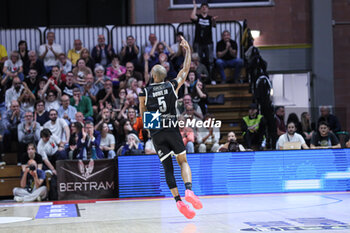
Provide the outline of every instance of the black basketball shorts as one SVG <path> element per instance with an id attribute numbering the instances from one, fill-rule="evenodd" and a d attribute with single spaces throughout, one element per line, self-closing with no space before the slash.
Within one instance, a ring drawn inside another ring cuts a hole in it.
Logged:
<path id="1" fill-rule="evenodd" d="M 179 131 L 180 130 L 176 128 L 174 129 L 164 129 L 157 133 L 152 136 L 152 141 L 159 157 L 161 162 L 167 158 L 169 156 L 175 155 L 176 156 L 178 155 L 186 152 L 186 149 L 183 142 L 182 137 Z"/>

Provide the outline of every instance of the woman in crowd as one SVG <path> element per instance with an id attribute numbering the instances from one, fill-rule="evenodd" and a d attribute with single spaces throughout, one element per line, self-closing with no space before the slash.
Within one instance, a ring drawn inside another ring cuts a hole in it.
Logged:
<path id="1" fill-rule="evenodd" d="M 188 75 L 188 77 L 185 83 L 185 93 L 183 94 L 187 95 L 185 94 L 189 94 L 191 95 L 194 91 L 197 83 L 197 79 L 196 74 L 194 71 L 190 71 Z"/>
<path id="2" fill-rule="evenodd" d="M 143 141 L 145 150 L 145 154 L 157 154 L 153 143 L 151 138 L 150 131 L 145 129 L 142 130 L 143 137 Z"/>
<path id="3" fill-rule="evenodd" d="M 105 70 L 103 66 L 99 65 L 97 65 L 94 70 L 95 76 L 95 84 L 99 89 L 103 89 L 104 87 L 104 83 L 106 80 L 110 80 L 110 78 L 104 74 Z"/>
<path id="4" fill-rule="evenodd" d="M 26 41 L 22 40 L 20 42 L 19 40 L 18 47 L 18 52 L 20 56 L 20 60 L 21 59 L 23 64 L 27 64 L 25 63 L 29 60 L 28 51 L 29 53 L 28 49 L 28 46 Z"/>
<path id="5" fill-rule="evenodd" d="M 109 159 L 113 159 L 116 155 L 115 151 L 115 138 L 113 134 L 109 133 L 109 128 L 107 124 L 108 123 L 103 123 L 100 128 L 101 136 L 100 148 L 104 154 L 104 157 Z"/>
<path id="6" fill-rule="evenodd" d="M 4 65 L 3 70 L 4 75 L 9 77 L 11 80 L 15 77 L 18 76 L 21 80 L 22 81 L 24 80 L 23 69 L 23 63 L 21 59 L 20 60 L 20 55 L 17 51 L 13 51 L 12 53 L 11 51 L 10 57 L 9 59 L 5 61 Z"/>
<path id="7" fill-rule="evenodd" d="M 134 78 L 130 78 L 128 81 L 126 91 L 127 91 L 126 95 L 132 94 L 134 98 L 134 101 L 137 105 L 138 101 L 138 96 L 141 91 L 141 88 L 139 88 L 137 80 Z"/>
<path id="8" fill-rule="evenodd" d="M 106 75 L 112 80 L 113 84 L 113 86 L 119 86 L 119 80 L 120 76 L 121 76 L 126 73 L 126 69 L 124 66 L 120 65 L 120 59 L 118 55 L 112 55 L 112 61 L 111 66 L 107 68 Z"/>
<path id="9" fill-rule="evenodd" d="M 95 62 L 94 62 L 92 57 L 91 57 L 88 49 L 87 48 L 83 48 L 81 51 L 80 58 L 84 59 L 86 66 L 90 68 L 92 70 L 94 70 L 95 66 Z"/>
<path id="10" fill-rule="evenodd" d="M 21 94 L 19 98 L 18 97 L 18 102 L 20 103 L 21 109 L 25 112 L 29 112 L 27 111 L 34 112 L 34 107 L 36 99 L 35 95 L 32 93 L 25 82 L 23 82 L 24 89 L 23 89 Z"/>
<path id="11" fill-rule="evenodd" d="M 77 84 L 82 85 L 83 85 L 87 82 L 85 82 L 85 78 L 87 74 L 92 74 L 92 72 L 90 68 L 86 66 L 86 63 L 84 59 L 82 58 L 81 58 L 77 60 L 77 62 L 76 66 L 72 71 L 75 77 L 77 77 Z"/>
<path id="12" fill-rule="evenodd" d="M 193 103 L 198 105 L 200 107 L 203 114 L 204 115 L 206 114 L 207 110 L 207 104 L 208 94 L 206 90 L 205 89 L 203 82 L 202 82 L 199 80 L 198 80 L 195 87 L 194 91 L 191 93 L 192 101 Z"/>
<path id="13" fill-rule="evenodd" d="M 237 139 L 235 133 L 232 131 L 228 133 L 227 138 L 227 142 L 219 147 L 218 152 L 234 152 L 245 151 L 245 149 L 242 145 L 237 142 Z"/>
<path id="14" fill-rule="evenodd" d="M 72 63 L 67 57 L 65 53 L 60 53 L 58 56 L 58 64 L 60 68 L 62 73 L 66 75 L 66 74 L 72 70 Z"/>
<path id="15" fill-rule="evenodd" d="M 119 127 L 117 131 L 118 132 L 116 136 L 117 136 L 117 146 L 119 154 L 117 153 L 119 156 L 121 152 L 120 148 L 126 144 L 126 138 L 129 133 L 134 133 L 134 134 L 138 133 L 134 130 L 133 129 L 131 124 L 129 120 L 125 119 L 121 119 L 119 123 Z"/>
<path id="16" fill-rule="evenodd" d="M 314 132 L 311 122 L 311 118 L 309 113 L 307 112 L 303 112 L 301 115 L 301 124 L 302 134 L 301 134 L 304 138 L 308 146 L 310 146 L 310 143 L 312 135 Z"/>
<path id="17" fill-rule="evenodd" d="M 144 149 L 142 144 L 136 134 L 132 133 L 129 133 L 127 137 L 127 142 L 124 146 L 122 150 L 121 155 L 134 155 L 141 154 L 145 153 L 143 151 Z"/>
<path id="18" fill-rule="evenodd" d="M 126 89 L 119 89 L 118 96 L 120 98 L 116 98 L 116 100 L 114 106 L 116 110 L 120 112 L 120 111 L 126 100 L 126 93 L 127 93 Z"/>

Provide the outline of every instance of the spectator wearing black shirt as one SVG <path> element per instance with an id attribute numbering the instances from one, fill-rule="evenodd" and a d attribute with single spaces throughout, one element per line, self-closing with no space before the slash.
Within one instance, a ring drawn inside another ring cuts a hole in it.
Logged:
<path id="1" fill-rule="evenodd" d="M 25 62 L 23 62 L 23 73 L 28 76 L 30 69 L 34 69 L 37 70 L 38 74 L 36 74 L 40 77 L 42 77 L 46 75 L 46 71 L 43 63 L 40 59 L 39 60 L 35 51 L 29 51 L 28 54 L 28 60 Z"/>
<path id="2" fill-rule="evenodd" d="M 230 31 L 226 30 L 222 32 L 222 38 L 217 44 L 216 48 L 217 56 L 216 65 L 219 70 L 221 76 L 222 82 L 223 83 L 225 83 L 227 78 L 225 74 L 224 69 L 228 67 L 233 68 L 235 69 L 234 74 L 234 82 L 237 83 L 239 78 L 241 69 L 243 66 L 243 60 L 237 57 L 237 42 L 231 39 Z"/>
<path id="3" fill-rule="evenodd" d="M 43 161 L 41 155 L 37 153 L 36 148 L 34 143 L 29 143 L 27 147 L 27 151 L 23 154 L 21 161 L 21 163 L 22 171 L 24 172 L 27 166 L 28 161 L 32 159 L 33 160 L 35 160 L 38 166 L 38 170 L 39 168 L 41 170 L 43 165 Z"/>
<path id="4" fill-rule="evenodd" d="M 117 89 L 115 89 L 113 88 L 113 84 L 111 80 L 106 80 L 104 83 L 104 88 L 98 91 L 96 98 L 97 103 L 99 103 L 99 108 L 102 109 L 106 106 L 106 102 L 111 105 L 116 102 L 116 97 L 118 97 Z"/>
<path id="5" fill-rule="evenodd" d="M 198 53 L 203 63 L 208 66 L 210 74 L 213 69 L 214 58 L 213 53 L 212 27 L 216 27 L 216 22 L 217 16 L 212 16 L 208 15 L 209 7 L 207 3 L 202 3 L 200 9 L 200 14 L 197 14 L 197 7 L 196 2 L 197 1 L 193 0 L 193 4 L 194 8 L 191 14 L 191 19 L 194 24 L 195 22 L 195 33 L 194 46 L 193 44 L 194 51 Z"/>
<path id="6" fill-rule="evenodd" d="M 311 139 L 311 149 L 325 149 L 330 148 L 334 149 L 337 148 L 341 148 L 341 145 L 338 139 L 335 135 L 335 134 L 330 131 L 330 128 L 327 122 L 324 121 L 319 123 L 318 130 L 315 134 L 314 132 Z"/>
<path id="7" fill-rule="evenodd" d="M 28 76 L 24 78 L 24 81 L 27 85 L 31 92 L 35 95 L 37 92 L 39 88 L 39 84 L 40 78 L 36 69 L 32 68 L 30 68 Z"/>
<path id="8" fill-rule="evenodd" d="M 62 95 L 65 94 L 69 96 L 70 98 L 73 97 L 73 89 L 75 88 L 79 88 L 79 87 L 76 83 L 75 85 L 74 76 L 73 72 L 68 72 L 66 76 L 66 81 L 61 83 L 60 86 L 59 86 L 62 92 Z"/>
<path id="9" fill-rule="evenodd" d="M 41 125 L 39 126 L 43 126 L 46 122 L 50 120 L 49 115 L 49 114 L 45 109 L 45 101 L 43 100 L 39 100 L 35 103 L 35 107 L 34 120 L 35 120 Z"/>
<path id="10" fill-rule="evenodd" d="M 127 62 L 132 62 L 135 66 L 138 62 L 138 58 L 139 48 L 136 44 L 135 42 L 135 38 L 132 35 L 127 36 L 126 44 L 123 40 L 123 47 L 120 53 L 121 57 L 122 57 L 121 62 L 121 64 L 125 66 Z"/>

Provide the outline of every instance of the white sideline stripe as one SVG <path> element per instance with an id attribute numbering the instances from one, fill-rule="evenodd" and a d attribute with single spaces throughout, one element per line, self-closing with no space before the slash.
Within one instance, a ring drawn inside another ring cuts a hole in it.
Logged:
<path id="1" fill-rule="evenodd" d="M 309 179 L 305 180 L 289 180 L 285 181 L 284 186 L 285 190 L 293 190 L 306 189 L 310 190 L 315 189 L 321 189 L 321 180 L 317 179 Z"/>
<path id="2" fill-rule="evenodd" d="M 0 224 L 10 223 L 19 222 L 31 220 L 33 219 L 29 217 L 0 217 Z"/>
<path id="3" fill-rule="evenodd" d="M 13 204 L 11 203 L 0 205 L 0 207 L 14 207 L 29 206 L 34 206 L 49 205 L 53 205 L 53 202 L 42 202 L 38 203 L 13 203 Z"/>

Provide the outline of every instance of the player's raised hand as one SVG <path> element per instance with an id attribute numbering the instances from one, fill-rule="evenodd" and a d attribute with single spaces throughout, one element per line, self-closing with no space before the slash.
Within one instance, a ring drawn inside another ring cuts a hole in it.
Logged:
<path id="1" fill-rule="evenodd" d="M 181 36 L 180 35 L 181 39 L 180 46 L 184 47 L 186 50 L 190 50 L 190 47 L 187 41 Z"/>

